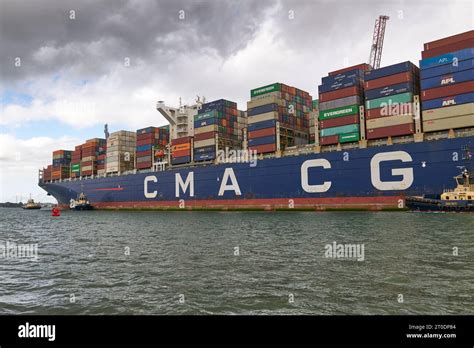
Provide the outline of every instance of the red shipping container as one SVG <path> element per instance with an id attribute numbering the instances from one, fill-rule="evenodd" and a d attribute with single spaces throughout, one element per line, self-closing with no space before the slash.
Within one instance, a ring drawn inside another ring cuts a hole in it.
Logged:
<path id="1" fill-rule="evenodd" d="M 366 81 L 364 82 L 364 86 L 366 90 L 374 89 L 397 84 L 405 82 L 413 81 L 414 75 L 414 74 L 407 72 L 397 74 L 388 76 L 377 79 Z"/>
<path id="2" fill-rule="evenodd" d="M 150 139 L 137 140 L 136 146 L 138 147 L 139 146 L 154 144 L 155 143 L 155 139 L 154 138 L 150 138 Z"/>
<path id="3" fill-rule="evenodd" d="M 79 145 L 75 146 L 75 151 L 80 151 L 82 147 L 82 145 Z"/>
<path id="4" fill-rule="evenodd" d="M 274 135 L 276 132 L 275 127 L 270 127 L 272 128 L 268 128 L 252 131 L 248 133 L 248 138 L 251 139 L 268 136 Z"/>
<path id="5" fill-rule="evenodd" d="M 346 116 L 323 120 L 319 122 L 320 128 L 321 129 L 335 127 L 353 124 L 358 124 L 359 122 L 359 115 L 348 115 L 350 116 Z"/>
<path id="6" fill-rule="evenodd" d="M 84 167 L 88 166 L 92 166 L 94 163 L 94 161 L 81 161 L 81 168 Z"/>
<path id="7" fill-rule="evenodd" d="M 184 137 L 176 139 L 173 139 L 171 142 L 172 145 L 178 145 L 188 143 L 190 143 L 192 137 L 187 136 L 189 137 Z"/>
<path id="8" fill-rule="evenodd" d="M 94 171 L 90 170 L 86 170 L 88 171 L 81 171 L 81 175 L 84 176 L 89 176 L 94 174 Z"/>
<path id="9" fill-rule="evenodd" d="M 460 94 L 474 92 L 474 81 L 467 81 L 459 84 L 439 87 L 421 91 L 421 99 L 422 101 L 439 98 Z"/>
<path id="10" fill-rule="evenodd" d="M 352 66 L 334 71 L 328 73 L 329 76 L 337 75 L 338 74 L 343 73 L 343 72 L 357 69 L 365 71 L 367 71 L 371 69 L 371 67 L 370 65 L 366 63 L 361 63 L 363 64 L 360 64 Z"/>
<path id="11" fill-rule="evenodd" d="M 474 38 L 457 42 L 428 50 L 422 52 L 422 58 L 424 59 L 448 53 L 457 51 L 468 48 L 473 48 L 474 46 Z"/>
<path id="12" fill-rule="evenodd" d="M 254 151 L 256 150 L 258 154 L 259 153 L 267 153 L 276 151 L 276 144 L 263 144 L 265 145 L 261 145 L 249 147 L 249 150 Z"/>
<path id="13" fill-rule="evenodd" d="M 211 132 L 208 132 L 197 134 L 194 135 L 194 141 L 197 141 L 209 139 L 213 139 L 215 136 L 215 132 L 213 131 L 209 131 Z"/>
<path id="14" fill-rule="evenodd" d="M 328 145 L 337 144 L 339 141 L 339 135 L 332 135 L 330 136 L 320 137 L 320 145 Z"/>
<path id="15" fill-rule="evenodd" d="M 150 161 L 148 162 L 143 162 L 137 163 L 136 168 L 139 169 L 147 169 L 152 167 L 152 162 Z"/>
<path id="16" fill-rule="evenodd" d="M 96 151 L 96 149 L 94 148 L 86 148 L 82 150 L 82 157 L 87 157 L 95 155 Z"/>
<path id="17" fill-rule="evenodd" d="M 385 127 L 377 128 L 373 129 L 369 129 L 366 131 L 367 135 L 367 139 L 371 140 L 372 139 L 385 138 L 389 136 L 397 136 L 413 134 L 415 131 L 413 122 L 409 124 L 407 124 Z"/>
<path id="18" fill-rule="evenodd" d="M 191 155 L 191 153 L 189 149 L 185 150 L 174 151 L 172 154 L 172 157 L 176 157 L 189 156 Z"/>
<path id="19" fill-rule="evenodd" d="M 136 152 L 136 157 L 139 158 L 137 157 L 142 157 L 151 156 L 152 155 L 152 151 L 151 149 L 149 150 L 144 151 Z"/>
<path id="20" fill-rule="evenodd" d="M 150 139 L 154 139 L 155 137 L 155 133 L 143 133 L 145 134 L 141 134 L 137 135 L 137 141 L 142 140 Z"/>
<path id="21" fill-rule="evenodd" d="M 355 87 L 349 87 L 334 91 L 327 92 L 319 94 L 319 102 L 324 102 L 328 101 L 342 98 L 356 95 L 357 96 L 361 95 L 361 88 L 359 87 L 353 86 Z"/>
<path id="22" fill-rule="evenodd" d="M 474 39 L 474 30 L 471 30 L 466 32 L 440 39 L 430 42 L 424 44 L 424 50 L 429 50 L 443 46 L 445 46 L 453 43 L 470 39 Z"/>

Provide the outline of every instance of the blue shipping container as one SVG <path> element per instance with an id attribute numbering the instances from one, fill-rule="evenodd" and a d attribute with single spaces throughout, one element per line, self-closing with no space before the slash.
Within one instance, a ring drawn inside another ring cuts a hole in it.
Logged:
<path id="1" fill-rule="evenodd" d="M 376 79 L 396 74 L 406 72 L 411 72 L 416 73 L 418 69 L 414 64 L 409 61 L 404 62 L 385 67 L 365 72 L 364 76 L 364 80 L 367 81 Z"/>
<path id="2" fill-rule="evenodd" d="M 136 151 L 139 152 L 151 150 L 152 146 L 151 144 L 147 144 L 147 145 L 138 146 L 136 147 Z"/>
<path id="3" fill-rule="evenodd" d="M 248 125 L 248 132 L 253 131 L 267 128 L 274 127 L 276 124 L 277 120 L 273 119 L 264 121 L 260 122 L 254 123 Z"/>
<path id="4" fill-rule="evenodd" d="M 363 86 L 363 81 L 361 78 L 357 77 L 351 77 L 353 78 L 348 78 L 340 82 L 335 82 L 331 84 L 323 84 L 318 86 L 318 92 L 321 93 L 332 91 L 344 88 L 356 86 Z"/>
<path id="5" fill-rule="evenodd" d="M 195 154 L 194 159 L 194 161 L 200 161 L 207 160 L 211 160 L 216 158 L 215 153 L 216 152 L 211 152 L 213 153 L 207 153 Z"/>
<path id="6" fill-rule="evenodd" d="M 272 136 L 268 136 L 250 139 L 248 141 L 248 145 L 250 146 L 254 146 L 267 144 L 271 144 L 276 142 L 276 136 L 274 135 L 270 135 Z"/>
<path id="7" fill-rule="evenodd" d="M 217 124 L 217 121 L 219 121 L 215 118 L 212 118 L 208 119 L 197 121 L 194 122 L 194 128 L 196 128 L 205 127 L 205 126 Z"/>
<path id="8" fill-rule="evenodd" d="M 173 165 L 174 164 L 181 164 L 190 162 L 191 158 L 190 156 L 182 156 L 180 157 L 173 157 L 171 161 Z"/>
<path id="9" fill-rule="evenodd" d="M 202 147 L 196 148 L 194 149 L 194 153 L 203 153 L 213 151 L 215 151 L 215 145 L 211 145 L 209 146 Z"/>
<path id="10" fill-rule="evenodd" d="M 450 85 L 468 81 L 474 80 L 474 69 L 470 69 L 472 70 L 468 70 L 450 74 L 447 74 L 427 79 L 421 80 L 421 90 L 425 90 L 427 89 Z"/>
<path id="11" fill-rule="evenodd" d="M 155 128 L 156 127 L 151 126 L 150 127 L 142 128 L 143 129 L 138 129 L 136 132 L 137 135 L 142 134 L 152 133 Z"/>
<path id="12" fill-rule="evenodd" d="M 425 69 L 444 65 L 453 63 L 453 62 L 457 64 L 461 61 L 474 58 L 474 48 L 470 48 L 462 50 L 445 54 L 438 56 L 420 60 L 420 68 Z"/>
<path id="13" fill-rule="evenodd" d="M 474 93 L 466 93 L 464 94 L 460 94 L 453 96 L 434 99 L 422 102 L 421 107 L 422 110 L 426 110 L 450 106 L 463 104 L 470 103 L 474 102 Z"/>
<path id="14" fill-rule="evenodd" d="M 363 79 L 364 75 L 364 71 L 360 69 L 356 69 L 344 72 L 343 72 L 339 74 L 331 76 L 327 76 L 322 78 L 322 85 L 329 85 L 335 83 L 344 83 L 347 79 L 356 78 Z"/>
<path id="15" fill-rule="evenodd" d="M 398 84 L 365 91 L 365 99 L 368 100 L 376 99 L 387 96 L 410 92 L 413 93 L 418 93 L 417 89 L 412 81 Z"/>
<path id="16" fill-rule="evenodd" d="M 420 73 L 420 78 L 425 79 L 443 75 L 462 71 L 472 69 L 474 69 L 474 59 L 467 59 L 469 60 L 459 61 L 457 65 L 449 64 L 440 66 L 421 70 Z"/>
<path id="17" fill-rule="evenodd" d="M 268 104 L 252 108 L 248 109 L 247 112 L 248 116 L 253 116 L 265 113 L 274 111 L 278 111 L 278 105 L 274 103 L 270 103 L 272 104 Z"/>
<path id="18" fill-rule="evenodd" d="M 53 159 L 53 166 L 66 166 L 70 165 L 71 160 L 66 158 L 61 158 L 59 159 Z"/>

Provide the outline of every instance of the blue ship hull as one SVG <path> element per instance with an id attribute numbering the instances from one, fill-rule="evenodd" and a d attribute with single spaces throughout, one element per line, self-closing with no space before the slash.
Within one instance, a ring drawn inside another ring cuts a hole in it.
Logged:
<path id="1" fill-rule="evenodd" d="M 40 186 L 57 199 L 59 204 L 66 205 L 83 190 L 94 208 L 105 209 L 125 208 L 130 209 L 197 209 L 201 208 L 232 209 L 317 209 L 367 209 L 404 208 L 404 196 L 435 195 L 456 185 L 453 178 L 459 171 L 458 166 L 464 165 L 462 147 L 474 143 L 474 135 L 469 137 L 384 146 L 259 160 L 255 163 L 231 163 L 215 165 L 189 167 L 158 172 L 151 172 L 109 177 L 46 183 L 40 182 Z"/>

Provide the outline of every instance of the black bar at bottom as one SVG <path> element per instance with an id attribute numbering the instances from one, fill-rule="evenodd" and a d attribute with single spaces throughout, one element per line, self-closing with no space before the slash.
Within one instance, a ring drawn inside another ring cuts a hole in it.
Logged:
<path id="1" fill-rule="evenodd" d="M 390 344 L 467 346 L 472 347 L 474 343 L 474 316 L 0 316 L 0 344 L 2 348 L 14 345 L 24 346 L 36 343 L 49 345 L 66 344 L 123 344 L 134 346 L 153 343 L 162 344 L 285 344 L 289 345 L 300 344 Z M 20 337 L 40 334 L 47 337 Z M 54 325 L 54 342 L 52 338 L 52 327 L 42 325 Z"/>

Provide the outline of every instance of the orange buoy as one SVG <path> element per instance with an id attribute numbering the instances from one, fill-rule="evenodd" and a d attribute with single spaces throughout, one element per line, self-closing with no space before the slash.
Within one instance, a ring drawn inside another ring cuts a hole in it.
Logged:
<path id="1" fill-rule="evenodd" d="M 61 212 L 60 214 L 60 209 L 58 207 L 54 207 L 52 210 L 52 216 L 56 217 L 60 216 Z"/>

